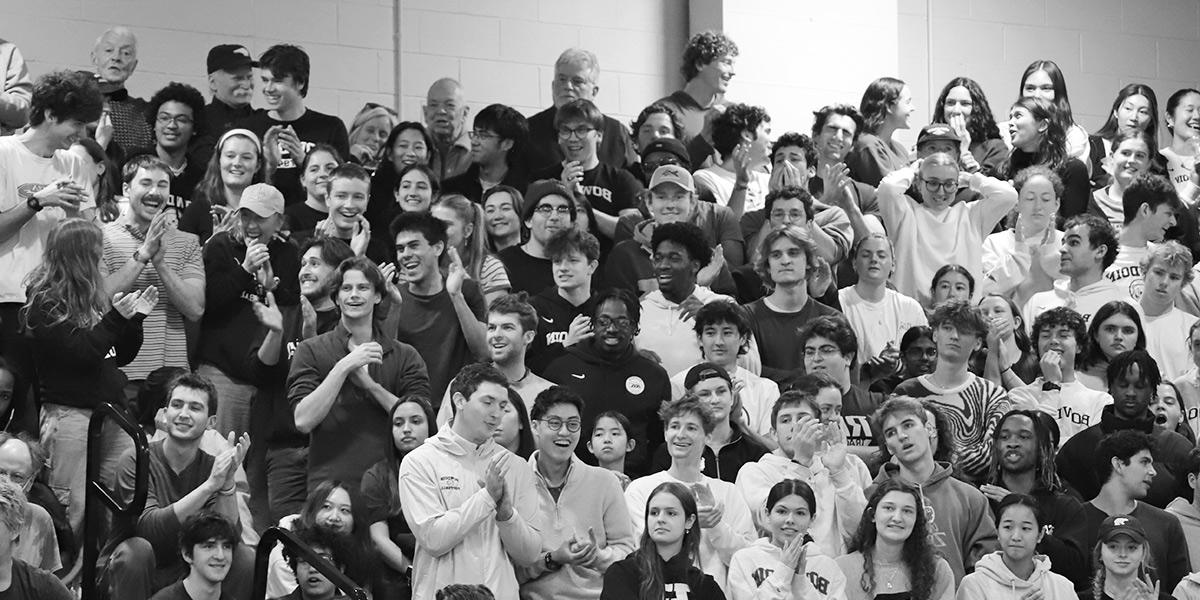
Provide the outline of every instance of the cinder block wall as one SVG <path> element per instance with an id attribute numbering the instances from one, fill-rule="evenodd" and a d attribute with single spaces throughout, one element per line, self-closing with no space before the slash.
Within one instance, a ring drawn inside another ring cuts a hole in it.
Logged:
<path id="1" fill-rule="evenodd" d="M 920 112 L 914 122 L 927 122 L 940 88 L 955 75 L 971 76 L 981 83 L 999 121 L 1007 118 L 1008 107 L 1018 95 L 1019 78 L 1031 61 L 1044 58 L 1055 60 L 1064 71 L 1075 117 L 1090 133 L 1102 125 L 1119 88 L 1131 82 L 1150 84 L 1158 96 L 1161 113 L 1170 94 L 1181 87 L 1196 87 L 1200 75 L 1200 3 L 1195 0 L 931 0 L 900 0 L 899 44 L 900 76 L 911 84 Z M 932 73 L 928 67 L 930 54 L 927 36 L 932 27 Z"/>

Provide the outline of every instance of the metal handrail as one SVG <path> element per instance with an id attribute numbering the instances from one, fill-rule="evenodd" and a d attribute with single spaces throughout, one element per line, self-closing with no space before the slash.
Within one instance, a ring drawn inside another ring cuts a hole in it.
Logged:
<path id="1" fill-rule="evenodd" d="M 340 590 L 353 600 L 368 600 L 367 593 L 329 561 L 317 554 L 291 531 L 280 527 L 271 527 L 262 534 L 255 556 L 255 567 L 251 599 L 265 600 L 270 553 L 276 543 L 281 543 L 292 552 L 323 575 Z"/>
<path id="2" fill-rule="evenodd" d="M 130 420 L 125 412 L 109 403 L 102 403 L 94 410 L 89 423 L 86 468 L 85 509 L 83 529 L 82 572 L 81 578 L 82 600 L 98 600 L 101 596 L 96 588 L 96 568 L 103 540 L 95 539 L 101 532 L 102 515 L 98 511 L 104 509 L 112 513 L 114 523 L 126 519 L 135 519 L 143 512 L 148 494 L 149 460 L 147 439 L 142 428 Z M 132 499 L 127 503 L 122 502 L 100 479 L 103 437 L 103 425 L 106 418 L 111 420 L 134 439 L 135 457 L 135 485 Z"/>

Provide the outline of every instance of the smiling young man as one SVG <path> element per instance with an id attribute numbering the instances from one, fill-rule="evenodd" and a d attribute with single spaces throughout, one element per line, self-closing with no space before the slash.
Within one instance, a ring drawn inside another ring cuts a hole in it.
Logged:
<path id="1" fill-rule="evenodd" d="M 340 156 L 350 156 L 348 134 L 344 123 L 335 116 L 321 113 L 308 108 L 305 101 L 310 85 L 310 66 L 308 54 L 296 45 L 279 44 L 269 48 L 260 58 L 260 74 L 265 110 L 252 114 L 237 125 L 254 132 L 263 142 L 267 181 L 276 186 L 284 195 L 287 206 L 305 201 L 305 192 L 300 185 L 301 165 L 306 154 L 318 143 L 326 143 L 337 149 Z"/>
<path id="2" fill-rule="evenodd" d="M 365 216 L 369 198 L 370 174 L 358 164 L 348 162 L 337 166 L 330 172 L 325 196 L 328 215 L 321 231 L 313 234 L 337 238 L 347 243 L 358 256 L 365 256 L 379 265 L 392 261 L 392 251 L 380 236 L 371 236 L 368 222 Z"/>
<path id="3" fill-rule="evenodd" d="M 1023 308 L 1022 314 L 1029 325 L 1044 311 L 1057 306 L 1069 306 L 1084 317 L 1085 324 L 1102 305 L 1114 300 L 1123 300 L 1132 304 L 1127 293 L 1105 278 L 1104 272 L 1114 261 L 1118 253 L 1116 235 L 1107 220 L 1091 214 L 1081 214 L 1068 219 L 1065 225 L 1060 258 L 1060 272 L 1067 278 L 1056 281 L 1053 289 L 1035 294 Z"/>
<path id="4" fill-rule="evenodd" d="M 544 560 L 542 533 L 554 525 L 540 520 L 533 470 L 529 464 L 494 442 L 493 435 L 500 424 L 508 401 L 507 377 L 488 364 L 469 364 L 458 373 L 451 391 L 456 414 L 451 426 L 444 428 L 406 456 L 399 471 L 399 500 L 416 539 L 412 587 L 414 599 L 432 599 L 436 590 L 451 583 L 483 583 L 501 598 L 517 598 L 518 584 L 513 566 L 522 567 Z"/>
<path id="5" fill-rule="evenodd" d="M 729 207 L 739 220 L 745 212 L 762 209 L 769 189 L 769 175 L 766 170 L 770 160 L 770 117 L 763 107 L 738 103 L 731 105 L 712 118 L 712 131 L 713 147 L 721 158 L 721 163 L 699 170 L 694 173 L 701 200 Z"/>
<path id="6" fill-rule="evenodd" d="M 1010 409 L 1011 403 L 1004 389 L 989 380 L 972 373 L 967 369 L 971 354 L 980 349 L 989 328 L 980 312 L 965 301 L 947 301 L 936 307 L 929 321 L 937 349 L 937 363 L 932 373 L 907 380 L 896 387 L 893 393 L 931 402 L 949 413 L 952 431 L 940 433 L 951 437 L 957 450 L 957 464 L 967 481 L 980 481 L 986 475 L 991 459 L 990 439 L 1000 417 Z"/>
<path id="7" fill-rule="evenodd" d="M 485 301 L 477 284 L 467 276 L 456 251 L 448 246 L 446 224 L 427 213 L 403 212 L 393 221 L 390 228 L 396 251 L 396 274 L 401 284 L 398 291 L 402 300 L 393 310 L 399 312 L 395 337 L 412 345 L 425 361 L 428 371 L 432 398 L 439 400 L 460 368 L 490 354 L 487 342 Z M 449 256 L 447 273 L 443 275 L 441 266 L 445 254 Z"/>
<path id="8" fill-rule="evenodd" d="M 872 431 L 870 419 L 883 400 L 883 395 L 869 391 L 865 386 L 853 382 L 850 369 L 856 363 L 858 352 L 858 341 L 848 321 L 841 317 L 822 316 L 814 319 L 800 328 L 796 335 L 802 352 L 804 368 L 807 374 L 823 374 L 836 384 L 838 393 L 837 410 L 833 417 L 844 425 L 848 444 L 855 455 L 864 458 L 870 458 L 878 450 L 876 433 Z"/>
<path id="9" fill-rule="evenodd" d="M 235 597 L 234 591 L 242 595 L 244 590 L 235 590 L 231 584 L 229 591 L 225 590 L 223 584 L 230 572 L 237 543 L 237 534 L 232 523 L 220 515 L 208 512 L 202 512 L 187 519 L 181 528 L 178 545 L 180 554 L 189 568 L 188 574 L 181 580 L 161 590 L 153 596 L 151 600 L 228 600 Z"/>
<path id="10" fill-rule="evenodd" d="M 594 311 L 592 277 L 598 267 L 600 252 L 599 241 L 591 234 L 571 228 L 559 232 L 550 239 L 545 250 L 551 261 L 554 284 L 529 300 L 538 314 L 537 333 L 528 350 L 526 363 L 534 373 L 542 373 L 551 362 L 565 354 L 565 347 L 588 340 L 591 335 L 590 318 Z"/>
<path id="11" fill-rule="evenodd" d="M 536 337 L 540 313 L 528 302 L 525 293 L 503 295 L 492 302 L 488 309 L 486 326 L 487 344 L 491 364 L 507 377 L 509 387 L 521 397 L 526 407 L 531 407 L 540 393 L 553 385 L 527 366 L 526 355 L 528 347 Z M 452 381 L 443 397 L 436 418 L 438 427 L 444 426 L 453 416 L 454 406 L 449 393 L 453 386 Z"/>
<path id="12" fill-rule="evenodd" d="M 1015 406 L 1034 406 L 1054 419 L 1058 428 L 1060 446 L 1080 432 L 1100 422 L 1102 409 L 1114 401 L 1108 393 L 1091 389 L 1076 379 L 1075 366 L 1088 349 L 1087 327 L 1082 316 L 1070 308 L 1056 307 L 1042 313 L 1033 322 L 1033 337 L 1042 374 L 1028 385 L 1009 390 L 1010 399 Z"/>
<path id="13" fill-rule="evenodd" d="M 215 426 L 218 401 L 216 388 L 206 378 L 187 372 L 170 383 L 163 418 L 167 426 L 165 438 L 149 445 L 149 474 L 146 506 L 135 523 L 117 523 L 110 539 L 111 554 L 106 562 L 112 597 L 143 599 L 187 573 L 187 564 L 177 551 L 183 523 L 204 511 L 211 511 L 235 525 L 239 521 L 234 477 L 249 449 L 250 438 L 246 435 L 214 457 L 200 448 L 205 431 Z M 253 565 L 253 551 L 243 546 L 236 549 L 226 560 L 232 590 L 239 590 L 238 597 L 249 586 Z M 128 503 L 134 495 L 136 453 L 131 447 L 121 458 L 117 471 L 116 485 L 117 497 Z"/>
<path id="14" fill-rule="evenodd" d="M 618 218 L 624 215 L 637 213 L 642 184 L 627 170 L 601 161 L 598 152 L 604 137 L 604 117 L 590 100 L 573 100 L 558 108 L 553 121 L 563 158 L 559 163 L 535 172 L 538 179 L 557 179 L 577 196 L 587 198 L 592 208 L 596 227 L 605 238 L 611 240 L 614 236 Z"/>
<path id="15" fill-rule="evenodd" d="M 882 221 L 894 243 L 896 263 L 900 265 L 893 279 L 897 291 L 916 299 L 927 307 L 931 301 L 929 283 L 937 269 L 947 264 L 963 265 L 978 281 L 982 280 L 982 243 L 993 229 L 1017 204 L 1018 194 L 1009 183 L 977 173 L 968 175 L 968 186 L 982 195 L 978 201 L 955 203 L 961 177 L 957 154 L 935 153 L 919 161 L 915 168 L 905 167 L 887 174 L 879 185 L 878 200 Z M 920 199 L 909 196 L 906 192 L 914 183 L 920 192 Z"/>
<path id="16" fill-rule="evenodd" d="M 1135 517 L 1142 523 L 1157 577 L 1163 590 L 1173 589 L 1190 570 L 1187 540 L 1179 520 L 1173 515 L 1145 501 L 1156 475 L 1157 458 L 1151 453 L 1160 450 L 1150 435 L 1139 431 L 1124 430 L 1112 433 L 1099 440 L 1089 451 L 1096 476 L 1102 484 L 1093 498 L 1084 505 L 1086 528 L 1084 543 L 1086 548 L 1093 548 L 1099 539 L 1105 520 L 1111 517 L 1125 515 Z"/>
<path id="17" fill-rule="evenodd" d="M 681 71 L 686 82 L 683 88 L 657 101 L 671 108 L 682 122 L 686 137 L 680 140 L 687 144 L 691 164 L 700 167 L 711 159 L 713 150 L 711 139 L 711 119 L 726 105 L 725 96 L 731 81 L 735 74 L 735 60 L 740 53 L 737 44 L 723 33 L 712 31 L 703 31 L 692 36 L 683 53 Z"/>
<path id="18" fill-rule="evenodd" d="M 625 490 L 625 498 L 634 527 L 634 535 L 640 538 L 643 532 L 647 498 L 661 483 L 672 482 L 688 487 L 695 497 L 698 510 L 697 524 L 701 529 L 700 549 L 697 559 L 701 569 L 715 579 L 724 589 L 729 564 L 733 554 L 753 542 L 755 534 L 751 513 L 737 487 L 731 482 L 706 476 L 702 471 L 703 456 L 715 425 L 715 420 L 708 407 L 695 395 L 685 395 L 682 399 L 666 402 L 658 412 L 664 428 L 665 444 L 671 460 L 667 469 L 633 480 Z"/>
<path id="19" fill-rule="evenodd" d="M 598 414 L 613 410 L 625 415 L 633 425 L 628 437 L 636 443 L 626 460 L 626 472 L 632 476 L 645 475 L 650 467 L 649 458 L 661 441 L 657 410 L 661 402 L 670 398 L 669 374 L 656 361 L 641 354 L 632 342 L 639 330 L 641 318 L 639 301 L 625 290 L 609 289 L 596 294 L 591 319 L 591 337 L 567 347 L 565 354 L 550 364 L 543 376 L 550 381 L 574 391 L 584 399 L 583 427 L 591 432 Z M 594 457 L 577 448 L 577 455 L 590 464 Z"/>
<path id="20" fill-rule="evenodd" d="M 1197 322 L 1197 317 L 1176 307 L 1175 303 L 1183 286 L 1188 285 L 1194 277 L 1192 254 L 1188 249 L 1178 242 L 1171 240 L 1153 246 L 1146 255 L 1142 257 L 1140 266 L 1143 282 L 1141 296 L 1137 303 L 1146 337 L 1146 350 L 1156 361 L 1164 379 L 1173 380 L 1184 374 L 1191 366 L 1191 355 L 1188 338 L 1180 332 L 1190 332 L 1193 324 Z"/>
<path id="21" fill-rule="evenodd" d="M 631 552 L 636 544 L 632 525 L 619 480 L 612 472 L 600 467 L 587 465 L 573 453 L 580 442 L 583 405 L 583 398 L 565 388 L 556 385 L 539 393 L 530 410 L 530 418 L 537 450 L 528 459 L 534 473 L 541 522 L 555 525 L 542 533 L 543 560 L 524 568 L 521 596 L 535 600 L 552 599 L 585 600 L 598 598 L 602 591 L 604 574 L 608 567 Z"/>
<path id="22" fill-rule="evenodd" d="M 1114 262 L 1105 269 L 1104 277 L 1118 287 L 1131 303 L 1137 303 L 1142 297 L 1145 272 L 1141 268 L 1151 249 L 1150 243 L 1159 243 L 1163 241 L 1168 229 L 1176 225 L 1176 210 L 1183 210 L 1172 184 L 1162 175 L 1144 174 L 1130 183 L 1122 198 L 1124 224 L 1120 231 L 1118 251 Z"/>
<path id="23" fill-rule="evenodd" d="M 997 549 L 996 531 L 986 497 L 977 488 L 953 477 L 951 464 L 934 461 L 934 436 L 941 435 L 922 402 L 897 394 L 885 402 L 873 416 L 873 422 L 893 460 L 884 464 L 875 480 L 875 485 L 887 479 L 895 479 L 920 487 L 924 499 L 931 544 L 947 561 L 954 574 L 956 585 L 981 556 Z M 874 489 L 866 489 L 865 494 L 869 498 Z"/>
<path id="24" fill-rule="evenodd" d="M 344 261 L 338 266 L 332 287 L 334 298 L 341 315 L 339 324 L 333 330 L 301 342 L 292 360 L 287 385 L 296 429 L 309 435 L 308 489 L 323 481 L 337 479 L 356 489 L 363 474 L 369 467 L 385 457 L 386 449 L 392 440 L 388 414 L 399 398 L 409 394 L 429 395 L 430 387 L 425 362 L 414 348 L 384 333 L 374 322 L 376 306 L 387 293 L 383 274 L 368 258 L 356 257 Z M 347 444 L 346 439 L 354 439 L 357 443 Z"/>
<path id="25" fill-rule="evenodd" d="M 529 232 L 528 240 L 523 244 L 512 246 L 501 251 L 498 255 L 505 267 L 510 279 L 512 293 L 523 291 L 535 296 L 556 285 L 556 277 L 547 248 L 550 240 L 556 233 L 573 228 L 578 212 L 571 193 L 561 182 L 554 179 L 537 180 L 530 185 L 525 195 L 522 219 Z"/>
<path id="26" fill-rule="evenodd" d="M 199 90 L 186 84 L 172 82 L 155 93 L 147 103 L 145 118 L 153 133 L 154 145 L 141 149 L 127 149 L 126 156 L 135 157 L 140 154 L 153 154 L 169 167 L 171 175 L 170 205 L 180 216 L 187 206 L 197 185 L 203 177 L 208 164 L 197 159 L 192 153 L 194 142 L 207 132 L 207 123 L 204 118 L 204 100 Z"/>
<path id="27" fill-rule="evenodd" d="M 561 163 L 565 157 L 558 132 L 558 111 L 574 101 L 583 100 L 594 102 L 600 90 L 598 83 L 600 69 L 597 56 L 590 51 L 578 48 L 570 48 L 562 52 L 556 61 L 551 86 L 553 105 L 529 118 L 529 131 L 530 141 L 525 160 L 527 166 L 535 172 Z M 599 162 L 621 170 L 634 159 L 634 149 L 627 129 L 617 120 L 602 114 L 602 123 L 598 125 L 599 144 L 596 153 Z"/>
<path id="28" fill-rule="evenodd" d="M 705 304 L 720 300 L 733 301 L 730 297 L 718 294 L 696 282 L 699 271 L 709 265 L 713 252 L 701 230 L 692 223 L 665 223 L 655 228 L 651 240 L 652 261 L 656 274 L 658 289 L 648 293 L 641 299 L 642 325 L 635 341 L 639 348 L 656 353 L 664 369 L 669 373 L 677 373 L 700 361 L 702 355 L 693 340 L 694 312 Z"/>
<path id="29" fill-rule="evenodd" d="M 498 185 L 505 185 L 524 191 L 529 184 L 529 173 L 520 160 L 529 139 L 529 126 L 524 116 L 514 108 L 501 104 L 491 104 L 480 111 L 474 118 L 473 129 L 469 134 L 471 142 L 470 165 L 464 172 L 441 182 L 441 194 L 460 194 L 480 204 L 486 191 Z"/>
<path id="30" fill-rule="evenodd" d="M 1156 423 L 1155 415 L 1149 408 L 1151 400 L 1162 380 L 1158 367 L 1153 358 L 1143 350 L 1131 350 L 1118 355 L 1109 362 L 1106 375 L 1109 391 L 1115 402 L 1103 409 L 1099 422 L 1078 433 L 1060 447 L 1056 460 L 1059 476 L 1083 498 L 1096 496 L 1107 479 L 1106 474 L 1090 468 L 1097 445 L 1103 437 L 1118 431 L 1133 430 L 1151 436 L 1154 444 L 1154 470 L 1158 475 L 1151 474 L 1152 482 L 1141 498 L 1152 506 L 1163 508 L 1183 490 L 1174 473 L 1194 445 L 1181 435 L 1165 429 Z"/>

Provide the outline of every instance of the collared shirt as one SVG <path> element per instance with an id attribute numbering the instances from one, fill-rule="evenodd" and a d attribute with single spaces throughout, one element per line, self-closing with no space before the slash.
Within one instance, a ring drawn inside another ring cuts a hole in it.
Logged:
<path id="1" fill-rule="evenodd" d="M 465 173 L 471 164 L 470 156 L 471 144 L 468 132 L 464 126 L 462 133 L 455 139 L 447 150 L 443 152 L 440 147 L 433 157 L 431 167 L 438 178 L 439 182 L 445 181 L 452 177 Z"/>
<path id="2" fill-rule="evenodd" d="M 184 318 L 174 303 L 155 266 L 152 262 L 144 267 L 129 291 L 141 291 L 152 285 L 159 289 L 159 301 L 143 323 L 143 343 L 137 357 L 121 370 L 133 381 L 144 379 L 154 370 L 161 367 L 188 367 L 187 340 Z M 201 248 L 195 235 L 171 228 L 161 238 L 165 247 L 163 264 L 185 281 L 199 281 L 203 287 L 205 276 Z M 104 262 L 109 277 L 124 267 L 142 243 L 145 237 L 130 220 L 128 215 L 124 215 L 104 226 Z"/>

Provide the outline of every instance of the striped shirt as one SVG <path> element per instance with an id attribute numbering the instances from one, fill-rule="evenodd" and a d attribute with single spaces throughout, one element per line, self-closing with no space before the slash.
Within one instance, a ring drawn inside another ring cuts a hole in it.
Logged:
<path id="1" fill-rule="evenodd" d="M 121 369 L 131 381 L 143 380 L 154 370 L 165 366 L 186 368 L 188 364 L 187 343 L 183 316 L 176 307 L 152 263 L 146 265 L 135 281 L 131 291 L 140 291 L 154 284 L 159 292 L 159 301 L 143 323 L 144 339 L 138 357 Z M 169 228 L 163 238 L 165 264 L 183 280 L 198 280 L 203 283 L 205 278 L 201 250 L 196 235 Z M 144 235 L 136 232 L 125 215 L 104 226 L 104 262 L 109 275 L 118 271 L 129 261 L 144 239 Z"/>
<path id="2" fill-rule="evenodd" d="M 480 291 L 485 295 L 495 292 L 505 291 L 509 291 L 512 287 L 506 270 L 502 262 L 497 258 L 490 254 L 485 255 L 481 265 L 479 281 Z"/>

